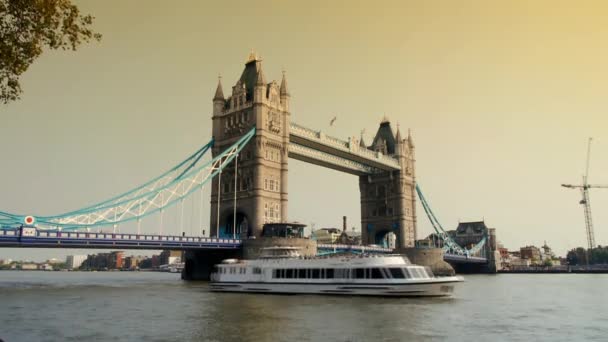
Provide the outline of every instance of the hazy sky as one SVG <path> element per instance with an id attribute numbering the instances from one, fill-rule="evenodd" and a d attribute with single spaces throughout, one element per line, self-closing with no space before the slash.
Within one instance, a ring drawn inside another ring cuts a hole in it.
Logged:
<path id="1" fill-rule="evenodd" d="M 444 227 L 453 228 L 462 220 L 485 218 L 487 224 L 497 229 L 498 239 L 512 250 L 527 244 L 541 245 L 545 239 L 560 255 L 570 248 L 587 245 L 579 192 L 559 187 L 562 182 L 579 182 L 584 166 L 587 136 L 594 136 L 590 178 L 592 183 L 608 183 L 608 122 L 606 96 L 608 85 L 608 6 L 605 1 L 378 1 L 226 2 L 180 1 L 76 1 L 83 12 L 95 15 L 95 29 L 103 34 L 103 41 L 85 46 L 76 52 L 47 52 L 22 76 L 23 99 L 0 108 L 1 195 L 0 210 L 19 213 L 52 214 L 82 207 L 133 187 L 171 167 L 210 139 L 212 102 L 218 74 L 222 74 L 225 95 L 238 78 L 251 47 L 262 56 L 267 80 L 280 79 L 282 67 L 286 70 L 292 98 L 292 121 L 344 139 L 365 129 L 368 144 L 384 114 L 405 131 L 410 127 L 416 143 L 417 179 Z M 342 215 L 348 215 L 351 225 L 360 225 L 358 178 L 290 160 L 289 208 L 291 219 L 323 226 L 340 226 Z M 597 244 L 608 244 L 608 189 L 591 192 Z M 78 251 L 0 249 L 0 257 L 22 258 L 31 254 L 35 259 L 70 254 Z M 419 206 L 419 238 L 432 230 Z M 333 127 L 328 126 L 333 115 L 339 117 Z"/>

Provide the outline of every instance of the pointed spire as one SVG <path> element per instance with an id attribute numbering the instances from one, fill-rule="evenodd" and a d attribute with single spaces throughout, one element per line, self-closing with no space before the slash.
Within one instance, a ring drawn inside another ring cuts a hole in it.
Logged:
<path id="1" fill-rule="evenodd" d="M 399 124 L 397 124 L 397 131 L 395 139 L 396 139 L 396 143 L 399 144 L 403 141 L 402 140 L 400 130 Z"/>
<path id="2" fill-rule="evenodd" d="M 262 68 L 261 64 L 260 62 L 259 67 L 256 77 L 256 86 L 259 85 L 266 85 L 266 82 Z"/>
<path id="3" fill-rule="evenodd" d="M 287 95 L 287 96 L 289 95 L 289 91 L 288 88 L 285 74 L 285 70 L 283 70 L 282 73 L 282 79 L 280 87 L 280 95 L 282 96 Z"/>
<path id="4" fill-rule="evenodd" d="M 411 130 L 409 129 L 408 129 L 408 139 L 407 137 L 409 147 L 412 148 L 414 147 L 413 139 L 411 134 Z"/>
<path id="5" fill-rule="evenodd" d="M 360 148 L 367 148 L 366 144 L 365 144 L 363 136 L 361 136 L 359 144 Z"/>
<path id="6" fill-rule="evenodd" d="M 221 76 L 218 76 L 218 83 L 214 98 L 213 97 L 214 102 L 216 100 L 225 100 L 225 98 L 223 92 L 221 81 Z"/>

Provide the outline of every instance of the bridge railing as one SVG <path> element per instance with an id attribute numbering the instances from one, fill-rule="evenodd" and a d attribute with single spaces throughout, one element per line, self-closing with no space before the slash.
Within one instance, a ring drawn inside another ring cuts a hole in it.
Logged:
<path id="1" fill-rule="evenodd" d="M 352 140 L 346 141 L 324 134 L 323 132 L 314 130 L 295 123 L 290 123 L 290 132 L 297 136 L 321 143 L 330 147 L 360 156 L 383 164 L 392 168 L 399 169 L 400 166 L 396 158 L 378 152 L 372 151 L 366 148 L 360 147 L 358 143 L 354 144 Z"/>

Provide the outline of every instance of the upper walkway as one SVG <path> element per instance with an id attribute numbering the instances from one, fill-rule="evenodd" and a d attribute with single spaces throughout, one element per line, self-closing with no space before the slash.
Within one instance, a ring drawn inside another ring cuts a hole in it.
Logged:
<path id="1" fill-rule="evenodd" d="M 375 152 L 361 146 L 359 142 L 352 138 L 346 141 L 326 135 L 323 132 L 310 129 L 292 122 L 290 125 L 290 137 L 289 156 L 296 159 L 345 172 L 357 175 L 362 175 L 386 171 L 391 171 L 400 170 L 400 166 L 398 160 L 391 156 L 385 155 L 380 152 Z"/>

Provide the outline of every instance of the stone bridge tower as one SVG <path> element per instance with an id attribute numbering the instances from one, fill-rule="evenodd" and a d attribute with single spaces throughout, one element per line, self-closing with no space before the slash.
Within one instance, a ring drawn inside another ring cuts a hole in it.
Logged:
<path id="1" fill-rule="evenodd" d="M 237 197 L 236 237 L 253 236 L 260 236 L 263 224 L 269 222 L 287 221 L 288 190 L 288 153 L 290 118 L 289 101 L 290 97 L 284 73 L 280 86 L 276 81 L 266 82 L 262 66 L 262 60 L 252 53 L 249 57 L 241 76 L 232 89 L 232 95 L 224 97 L 221 81 L 219 82 L 213 101 L 213 135 L 215 142 L 212 151 L 214 157 L 231 145 L 252 127 L 256 126 L 256 135 L 239 154 L 236 187 L 234 163 L 222 172 L 221 177 L 214 177 L 212 185 L 210 227 L 211 236 L 230 237 L 233 233 L 234 211 L 234 191 Z M 218 184 L 220 198 L 218 211 Z"/>
<path id="2" fill-rule="evenodd" d="M 399 129 L 395 135 L 389 121 L 385 118 L 380 125 L 373 142 L 368 148 L 378 153 L 392 156 L 398 159 L 401 171 L 389 172 L 360 176 L 359 181 L 361 200 L 362 240 L 363 244 L 382 244 L 383 239 L 390 233 L 394 233 L 396 238 L 395 245 L 399 248 L 414 246 L 416 237 L 415 176 L 415 159 L 413 139 L 409 133 L 407 139 L 402 139 Z M 362 138 L 361 145 L 365 147 Z"/>

